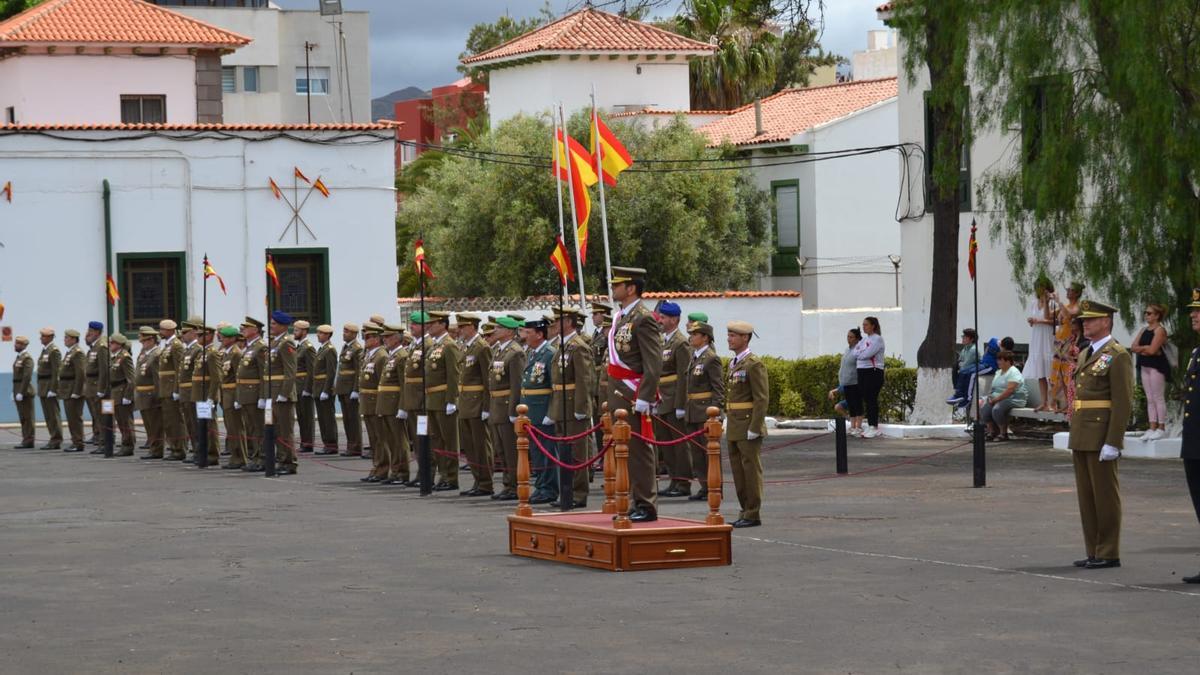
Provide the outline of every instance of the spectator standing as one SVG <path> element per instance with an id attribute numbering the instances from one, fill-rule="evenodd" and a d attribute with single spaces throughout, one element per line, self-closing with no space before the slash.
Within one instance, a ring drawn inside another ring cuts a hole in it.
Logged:
<path id="1" fill-rule="evenodd" d="M 982 410 L 979 418 L 987 423 L 988 431 L 987 440 L 1000 441 L 1009 441 L 1008 427 L 1011 411 L 1015 408 L 1027 405 L 1028 392 L 1022 372 L 1014 366 L 1014 354 L 1010 351 L 1001 351 L 997 357 L 998 366 L 992 382 L 992 387 L 989 395 L 981 400 Z"/>
<path id="2" fill-rule="evenodd" d="M 1031 328 L 1028 357 L 1022 374 L 1027 382 L 1037 380 L 1040 397 L 1039 411 L 1051 411 L 1048 382 L 1051 373 L 1055 316 L 1055 304 L 1051 298 L 1053 294 L 1053 284 L 1044 277 L 1040 277 L 1035 288 L 1036 294 L 1027 307 L 1027 321 Z"/>
<path id="3" fill-rule="evenodd" d="M 853 436 L 859 436 L 863 435 L 862 422 L 862 398 L 858 383 L 857 370 L 857 358 L 854 351 L 856 346 L 862 339 L 862 332 L 857 328 L 853 328 L 848 331 L 847 338 L 848 347 L 843 354 L 839 368 L 838 387 L 829 391 L 829 399 L 837 402 L 835 407 L 840 414 L 848 415 L 851 423 L 848 433 Z"/>
<path id="4" fill-rule="evenodd" d="M 1149 304 L 1144 313 L 1146 324 L 1134 339 L 1130 351 L 1136 354 L 1136 365 L 1141 377 L 1141 383 L 1147 399 L 1149 430 L 1142 435 L 1142 440 L 1156 440 L 1165 436 L 1166 412 L 1166 383 L 1170 377 L 1170 365 L 1164 350 L 1167 339 L 1167 331 L 1161 323 L 1166 313 L 1165 307 L 1160 304 Z"/>
<path id="5" fill-rule="evenodd" d="M 1057 307 L 1057 322 L 1055 330 L 1050 392 L 1047 405 L 1056 412 L 1067 413 L 1074 395 L 1068 396 L 1068 390 L 1073 390 L 1073 380 L 1077 350 L 1073 347 L 1077 339 L 1074 321 L 1079 312 L 1079 303 L 1083 288 L 1079 282 L 1073 282 L 1067 290 L 1067 302 L 1062 302 L 1055 293 L 1050 294 L 1050 299 Z"/>
<path id="6" fill-rule="evenodd" d="M 878 319 L 872 315 L 863 320 L 862 327 L 863 339 L 852 349 L 856 360 L 857 380 L 867 419 L 867 426 L 861 435 L 865 438 L 873 438 L 879 435 L 878 425 L 879 421 L 879 396 L 884 383 L 884 354 L 885 346 Z"/>

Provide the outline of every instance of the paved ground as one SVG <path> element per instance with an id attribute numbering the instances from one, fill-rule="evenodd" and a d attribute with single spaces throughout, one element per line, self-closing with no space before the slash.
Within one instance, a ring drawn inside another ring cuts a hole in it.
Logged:
<path id="1" fill-rule="evenodd" d="M 515 558 L 507 554 L 504 517 L 511 508 L 486 500 L 414 496 L 410 490 L 360 485 L 365 460 L 302 461 L 300 476 L 272 479 L 151 462 L 8 448 L 8 432 L 0 432 L 0 671 L 7 673 L 100 673 L 707 672 L 1196 672 L 1200 591 L 1177 580 L 1200 569 L 1200 532 L 1176 461 L 1128 460 L 1122 468 L 1126 512 L 1123 569 L 1085 572 L 1068 565 L 1082 549 L 1068 458 L 1041 445 L 1012 443 L 991 448 L 988 489 L 971 489 L 969 445 L 915 462 L 845 478 L 818 480 L 833 468 L 833 443 L 829 435 L 779 435 L 764 458 L 769 481 L 762 528 L 736 532 L 732 567 L 614 574 Z M 875 440 L 851 444 L 851 471 L 877 469 L 954 447 L 955 443 Z M 663 513 L 700 515 L 704 506 L 672 499 Z"/>

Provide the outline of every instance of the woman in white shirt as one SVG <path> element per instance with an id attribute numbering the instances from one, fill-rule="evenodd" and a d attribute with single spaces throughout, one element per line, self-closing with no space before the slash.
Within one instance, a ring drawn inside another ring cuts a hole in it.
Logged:
<path id="1" fill-rule="evenodd" d="M 1036 295 L 1027 307 L 1027 321 L 1031 328 L 1028 356 L 1023 373 L 1024 380 L 1029 381 L 1037 380 L 1040 397 L 1039 411 L 1050 411 L 1052 406 L 1048 393 L 1048 380 L 1050 376 L 1053 356 L 1054 332 L 1056 308 L 1051 296 L 1053 292 L 1053 284 L 1043 276 L 1036 285 Z"/>
<path id="2" fill-rule="evenodd" d="M 879 435 L 878 425 L 879 417 L 879 396 L 884 383 L 884 353 L 885 345 L 881 334 L 879 321 L 876 317 L 868 316 L 863 320 L 862 327 L 863 339 L 852 349 L 856 360 L 859 393 L 862 398 L 867 419 L 867 426 L 862 435 L 865 438 L 873 438 Z"/>

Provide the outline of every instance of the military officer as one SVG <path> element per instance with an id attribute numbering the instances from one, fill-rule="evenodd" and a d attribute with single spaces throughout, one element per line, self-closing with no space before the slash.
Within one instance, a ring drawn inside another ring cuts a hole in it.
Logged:
<path id="1" fill-rule="evenodd" d="M 240 334 L 238 329 L 232 326 L 223 326 L 217 331 L 221 345 L 220 358 L 221 405 L 226 434 L 226 446 L 229 452 L 229 459 L 221 469 L 230 470 L 242 469 L 248 464 L 245 425 L 244 421 L 253 408 L 243 408 L 238 400 L 239 392 L 238 375 L 242 358 L 242 351 L 238 345 Z"/>
<path id="2" fill-rule="evenodd" d="M 424 379 L 422 375 L 423 356 L 428 346 L 428 340 L 425 336 L 424 329 L 429 319 L 427 314 L 415 310 L 409 316 L 409 329 L 412 337 L 405 366 L 402 402 L 402 407 L 405 414 L 400 418 L 404 420 L 410 444 L 414 450 L 419 450 L 420 439 L 416 434 L 418 417 L 424 414 Z M 419 486 L 419 479 L 413 479 L 406 484 L 410 487 Z M 436 457 L 431 457 L 431 473 L 436 465 Z"/>
<path id="3" fill-rule="evenodd" d="M 36 366 L 32 357 L 27 350 L 29 339 L 25 336 L 17 336 L 14 341 L 14 348 L 16 355 L 13 367 L 13 395 L 19 417 L 21 432 L 21 443 L 15 446 L 15 449 L 30 449 L 34 447 L 35 427 L 35 419 L 33 403 L 36 392 L 33 386 L 33 376 Z"/>
<path id="4" fill-rule="evenodd" d="M 198 447 L 196 402 L 202 400 L 203 392 L 193 393 L 193 376 L 203 348 L 199 338 L 200 331 L 203 327 L 203 317 L 191 316 L 179 325 L 179 340 L 183 346 L 183 354 L 177 375 L 180 407 L 184 421 L 187 439 L 193 453 L 192 457 L 185 459 L 184 463 L 195 463 L 195 452 Z M 202 376 L 204 371 L 202 367 L 199 371 Z"/>
<path id="5" fill-rule="evenodd" d="M 376 410 L 381 435 L 386 452 L 382 462 L 376 462 L 377 467 L 381 465 L 382 484 L 405 486 L 411 481 L 410 466 L 410 447 L 405 418 L 400 415 L 403 411 L 403 380 L 408 353 L 403 346 L 404 331 L 402 326 L 395 324 L 385 324 L 382 331 L 386 360 L 379 382 Z"/>
<path id="6" fill-rule="evenodd" d="M 491 350 L 485 339 L 480 336 L 478 329 L 483 317 L 472 313 L 457 313 L 456 318 L 459 328 L 463 359 L 458 411 L 460 439 L 473 477 L 473 487 L 461 492 L 460 496 L 490 496 L 494 494 L 493 475 L 493 449 L 489 441 L 487 420 L 490 416 L 489 375 L 492 363 Z"/>
<path id="7" fill-rule="evenodd" d="M 645 288 L 646 272 L 643 268 L 612 267 L 613 298 L 618 305 L 608 337 L 609 347 L 607 400 L 610 413 L 622 408 L 630 412 L 628 420 L 635 432 L 647 437 L 652 433 L 651 408 L 657 398 L 663 351 L 662 335 L 653 314 L 640 300 Z M 656 459 L 654 449 L 634 436 L 629 443 L 629 479 L 633 504 L 630 519 L 635 522 L 657 521 L 656 492 Z"/>
<path id="8" fill-rule="evenodd" d="M 113 407 L 113 417 L 116 428 L 120 434 L 120 447 L 113 455 L 120 457 L 133 456 L 136 442 L 136 436 L 133 424 L 133 404 L 136 397 L 135 389 L 136 375 L 134 360 L 129 350 L 129 341 L 123 333 L 113 333 L 108 340 L 108 372 L 106 376 L 106 382 Z"/>
<path id="9" fill-rule="evenodd" d="M 109 347 L 103 335 L 104 325 L 98 321 L 90 321 L 84 337 L 85 342 L 88 347 L 85 375 L 84 396 L 92 422 L 92 438 L 87 442 L 98 446 L 102 441 L 102 417 L 100 407 L 100 400 L 108 396 L 109 358 Z M 97 449 L 92 454 L 101 454 L 103 450 Z"/>
<path id="10" fill-rule="evenodd" d="M 358 404 L 366 427 L 369 444 L 371 448 L 372 468 L 368 475 L 360 480 L 364 482 L 380 482 L 388 478 L 389 465 L 387 441 L 382 435 L 387 433 L 379 414 L 378 398 L 378 388 L 388 361 L 388 354 L 382 343 L 382 327 L 369 321 L 363 325 L 362 332 L 365 344 L 365 350 L 361 368 L 358 377 Z"/>
<path id="11" fill-rule="evenodd" d="M 37 391 L 40 401 L 44 419 L 49 435 L 49 440 L 41 449 L 60 449 L 62 444 L 62 434 L 58 402 L 59 374 L 62 357 L 59 348 L 54 344 L 55 330 L 51 327 L 46 327 L 40 330 L 40 340 L 44 348 L 39 357 L 37 369 Z"/>
<path id="12" fill-rule="evenodd" d="M 220 443 L 216 417 L 216 406 L 221 403 L 225 373 L 223 356 L 220 346 L 214 343 L 215 329 L 203 325 L 203 319 L 197 316 L 195 325 L 199 334 L 197 341 L 200 348 L 191 364 L 191 414 L 195 415 L 197 428 L 193 438 L 193 464 L 200 448 L 200 408 L 206 405 L 208 412 L 206 428 L 207 459 L 206 466 L 219 465 Z"/>
<path id="13" fill-rule="evenodd" d="M 659 384 L 659 400 L 655 422 L 655 438 L 665 440 L 672 440 L 682 436 L 682 430 L 686 423 L 687 391 L 687 371 L 691 356 L 688 339 L 679 328 L 681 309 L 678 304 L 665 300 L 658 308 L 658 318 L 663 338 L 663 363 Z M 670 479 L 667 489 L 657 492 L 660 497 L 685 497 L 690 495 L 690 481 L 692 474 L 689 448 L 685 444 L 660 447 Z"/>
<path id="14" fill-rule="evenodd" d="M 64 448 L 64 452 L 82 452 L 84 448 L 84 434 L 83 411 L 85 406 L 84 389 L 87 357 L 79 345 L 80 333 L 74 329 L 69 329 L 64 332 L 64 344 L 66 348 L 59 370 L 59 388 L 57 392 L 62 399 L 65 414 L 71 439 L 70 447 Z"/>
<path id="15" fill-rule="evenodd" d="M 461 382 L 463 358 L 461 349 L 456 341 L 448 335 L 450 314 L 444 312 L 429 312 L 425 326 L 428 336 L 427 343 L 425 397 L 426 409 L 429 419 L 429 431 L 431 447 L 441 479 L 434 486 L 434 491 L 451 491 L 459 489 L 458 473 L 459 467 L 459 442 L 457 416 L 457 404 Z"/>
<path id="16" fill-rule="evenodd" d="M 266 401 L 261 394 L 261 388 L 266 376 L 266 347 L 262 338 L 263 322 L 253 317 L 247 316 L 241 325 L 241 336 L 245 342 L 237 370 L 237 394 L 235 406 L 240 413 L 241 428 L 244 442 L 246 463 L 241 470 L 249 472 L 263 472 L 262 457 L 262 447 Z"/>
<path id="17" fill-rule="evenodd" d="M 182 404 L 182 397 L 179 384 L 185 356 L 185 348 L 177 334 L 178 323 L 169 319 L 163 319 L 158 326 L 161 339 L 159 346 L 158 363 L 157 395 L 161 403 L 164 435 L 169 454 L 164 455 L 163 460 L 180 461 L 186 459 L 187 434 Z"/>
<path id="18" fill-rule="evenodd" d="M 544 319 L 533 319 L 524 323 L 528 355 L 522 379 L 520 403 L 528 406 L 528 419 L 545 435 L 554 435 L 554 421 L 548 416 L 552 393 L 552 368 L 555 352 L 549 341 L 549 323 Z M 559 485 L 557 469 L 537 446 L 531 435 L 529 452 L 531 470 L 534 480 L 534 491 L 530 499 L 530 504 L 549 504 L 557 501 L 559 496 Z M 538 440 L 547 452 L 554 452 L 555 448 L 548 440 Z"/>
<path id="19" fill-rule="evenodd" d="M 753 326 L 745 321 L 730 321 L 727 326 L 727 344 L 734 356 L 729 364 L 725 387 L 727 399 L 727 438 L 729 458 L 741 511 L 738 519 L 732 525 L 736 528 L 761 526 L 760 512 L 763 484 L 763 475 L 761 461 L 761 448 L 766 432 L 765 418 L 769 399 L 769 380 L 766 366 L 750 349 L 750 342 L 754 333 Z"/>
<path id="20" fill-rule="evenodd" d="M 336 383 L 334 388 L 343 416 L 343 426 L 346 438 L 346 447 L 341 456 L 362 456 L 362 426 L 359 407 L 359 393 L 357 387 L 358 374 L 362 364 L 363 347 L 357 338 L 360 331 L 359 324 L 347 323 L 343 325 L 343 345 L 340 352 Z"/>
<path id="21" fill-rule="evenodd" d="M 271 313 L 269 328 L 272 337 L 269 353 L 268 375 L 262 387 L 262 395 L 271 407 L 276 442 L 277 470 L 278 475 L 293 475 L 297 473 L 297 450 L 295 440 L 295 409 L 297 397 L 297 347 L 288 332 L 294 321 L 290 315 L 278 309 Z"/>
<path id="22" fill-rule="evenodd" d="M 319 346 L 313 358 L 313 369 L 311 393 L 315 403 L 317 421 L 322 444 L 315 454 L 337 454 L 338 436 L 335 412 L 336 388 L 338 369 L 338 353 L 331 340 L 334 328 L 330 325 L 324 324 L 318 327 L 317 334 Z"/>
<path id="23" fill-rule="evenodd" d="M 292 336 L 297 345 L 297 387 L 299 394 L 297 405 L 297 414 L 300 438 L 300 452 L 313 452 L 314 442 L 315 412 L 314 385 L 316 350 L 308 339 L 310 325 L 308 321 L 296 320 L 292 327 Z"/>
<path id="24" fill-rule="evenodd" d="M 724 408 L 725 385 L 722 364 L 713 345 L 714 339 L 714 330 L 706 321 L 693 320 L 688 323 L 690 358 L 686 378 L 687 385 L 686 422 L 686 433 L 691 434 L 702 429 L 708 418 L 707 409 L 712 406 Z M 688 443 L 688 450 L 691 456 L 691 469 L 700 489 L 688 499 L 701 502 L 707 499 L 707 469 L 708 459 L 703 442 Z"/>
<path id="25" fill-rule="evenodd" d="M 595 366 L 592 381 L 593 415 L 593 424 L 599 424 L 604 411 L 603 405 L 606 401 L 607 381 L 607 359 L 608 333 L 611 326 L 612 309 L 609 305 L 602 303 L 593 303 L 591 307 L 591 315 L 593 330 L 590 340 L 593 359 Z M 592 450 L 598 449 L 603 442 L 604 429 L 598 429 L 592 439 Z M 594 464 L 589 473 L 594 472 Z"/>
<path id="26" fill-rule="evenodd" d="M 135 406 L 141 414 L 148 445 L 148 453 L 139 459 L 145 460 L 159 460 L 163 458 L 165 445 L 161 401 L 157 395 L 158 387 L 158 370 L 159 358 L 158 331 L 149 326 L 141 326 L 138 333 L 141 346 L 136 365 L 135 386 Z"/>
<path id="27" fill-rule="evenodd" d="M 505 315 L 496 319 L 495 337 L 497 341 L 494 346 L 491 365 L 489 369 L 489 415 L 488 422 L 495 440 L 494 450 L 502 455 L 504 467 L 503 489 L 492 496 L 496 500 L 517 500 L 516 475 L 517 457 L 516 438 L 513 424 L 517 416 L 516 408 L 521 401 L 522 383 L 526 365 L 525 350 L 515 341 L 516 331 L 523 325 Z"/>
<path id="28" fill-rule="evenodd" d="M 591 426 L 592 411 L 591 382 L 595 367 L 589 340 L 578 333 L 585 320 L 585 315 L 577 309 L 566 308 L 560 312 L 555 311 L 555 319 L 558 324 L 557 353 L 552 364 L 552 398 L 548 408 L 548 417 L 555 422 L 555 436 L 577 436 Z M 589 489 L 589 475 L 586 469 L 572 471 L 572 494 L 562 494 L 560 485 L 560 506 L 570 498 L 572 508 L 586 508 Z M 571 464 L 579 464 L 591 458 L 588 438 L 583 438 L 571 444 Z M 559 458 L 567 455 L 564 443 L 559 445 Z"/>
<path id="29" fill-rule="evenodd" d="M 1196 348 L 1191 354 L 1185 375 L 1184 390 L 1184 413 L 1181 452 L 1188 487 L 1196 515 L 1200 520 L 1200 390 L 1200 348 Z M 1193 331 L 1200 332 L 1200 286 L 1193 290 L 1191 303 L 1187 306 L 1190 311 L 1191 326 Z M 1182 578 L 1185 583 L 1200 584 L 1200 573 Z"/>

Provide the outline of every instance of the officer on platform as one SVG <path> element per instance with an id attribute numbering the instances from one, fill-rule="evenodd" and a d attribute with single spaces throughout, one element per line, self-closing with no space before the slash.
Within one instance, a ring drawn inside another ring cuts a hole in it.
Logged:
<path id="1" fill-rule="evenodd" d="M 133 456 L 136 440 L 133 424 L 133 402 L 136 397 L 135 388 L 136 374 L 134 360 L 128 348 L 129 341 L 123 333 L 112 333 L 107 349 L 109 370 L 106 381 L 111 396 L 113 407 L 113 416 L 116 428 L 120 433 L 120 448 L 113 454 L 118 457 Z"/>
<path id="2" fill-rule="evenodd" d="M 66 351 L 63 356 L 59 371 L 59 388 L 57 392 L 62 400 L 72 444 L 63 452 L 82 452 L 84 448 L 84 435 L 83 412 L 85 406 L 84 391 L 86 367 L 86 355 L 79 346 L 80 334 L 76 329 L 67 329 L 64 334 L 64 344 Z"/>
<path id="3" fill-rule="evenodd" d="M 1200 348 L 1196 348 L 1191 354 L 1185 375 L 1184 390 L 1184 413 L 1181 452 L 1188 488 L 1197 517 L 1200 518 Z M 1191 328 L 1200 333 L 1200 286 L 1193 290 L 1191 303 L 1187 306 L 1190 311 Z M 1200 584 L 1200 573 L 1182 578 L 1185 583 Z"/>
<path id="4" fill-rule="evenodd" d="M 33 376 L 36 366 L 32 357 L 27 350 L 29 339 L 25 336 L 16 336 L 14 343 L 14 348 L 16 355 L 13 367 L 13 395 L 19 417 L 21 432 L 21 442 L 13 449 L 30 449 L 34 447 L 35 427 L 35 418 L 33 404 L 36 393 L 33 384 Z"/>
<path id="5" fill-rule="evenodd" d="M 59 373 L 62 357 L 59 348 L 54 344 L 55 330 L 51 327 L 46 327 L 40 330 L 40 338 L 43 348 L 38 360 L 37 371 L 37 393 L 40 400 L 43 416 L 49 435 L 49 441 L 40 449 L 60 449 L 62 444 L 62 434 L 58 401 Z"/>
<path id="6" fill-rule="evenodd" d="M 754 333 L 753 326 L 745 321 L 730 321 L 727 326 L 727 344 L 734 356 L 729 364 L 725 385 L 727 418 L 727 439 L 729 458 L 741 511 L 738 519 L 732 525 L 736 528 L 761 526 L 760 512 L 763 484 L 761 449 L 766 432 L 765 418 L 769 397 L 769 380 L 766 365 L 750 351 L 750 342 Z"/>

